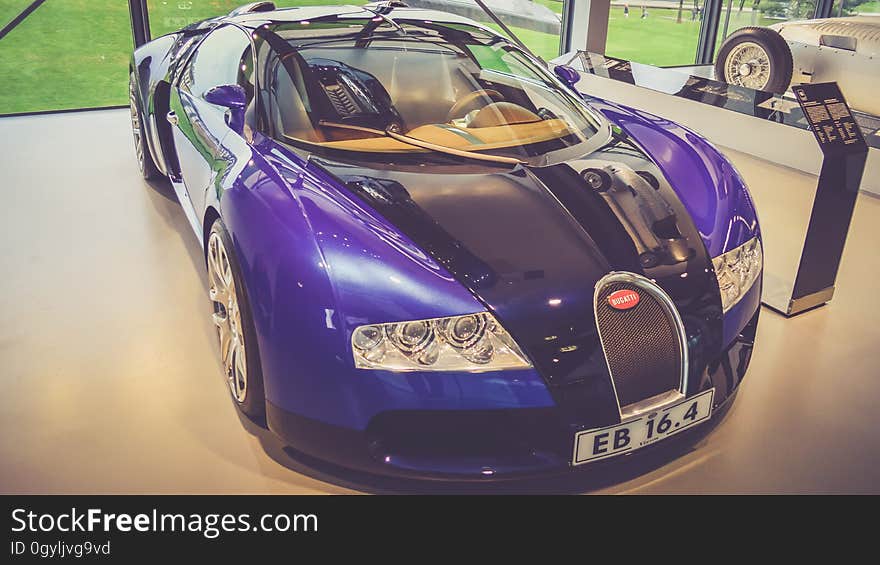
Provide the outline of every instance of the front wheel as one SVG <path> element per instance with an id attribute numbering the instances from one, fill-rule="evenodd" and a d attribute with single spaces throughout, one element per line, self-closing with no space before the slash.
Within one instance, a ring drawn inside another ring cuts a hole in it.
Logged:
<path id="1" fill-rule="evenodd" d="M 727 83 L 770 92 L 782 95 L 788 88 L 791 82 L 793 73 L 793 60 L 791 50 L 781 35 L 772 29 L 756 27 L 745 27 L 735 32 L 726 39 L 719 52 L 715 65 L 716 79 Z"/>
<path id="2" fill-rule="evenodd" d="M 251 311 L 239 264 L 235 255 L 231 238 L 221 220 L 217 219 L 212 226 L 206 246 L 207 264 L 209 280 L 209 296 L 213 304 L 212 320 L 217 329 L 220 346 L 220 353 L 224 372 L 232 398 L 243 413 L 255 420 L 261 420 L 265 413 L 265 399 L 256 333 L 252 318 Z"/>

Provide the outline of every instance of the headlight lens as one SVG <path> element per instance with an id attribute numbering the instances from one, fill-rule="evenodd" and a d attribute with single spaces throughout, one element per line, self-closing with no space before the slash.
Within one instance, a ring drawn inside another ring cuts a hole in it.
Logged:
<path id="1" fill-rule="evenodd" d="M 532 366 L 518 345 L 490 313 L 482 312 L 460 316 L 434 319 L 359 326 L 352 333 L 352 349 L 356 368 L 398 371 L 484 371 L 528 368 Z"/>
<path id="2" fill-rule="evenodd" d="M 712 260 L 721 293 L 722 306 L 725 313 L 741 299 L 752 286 L 759 275 L 763 265 L 762 247 L 760 242 L 756 236 L 744 244 L 717 257 Z"/>

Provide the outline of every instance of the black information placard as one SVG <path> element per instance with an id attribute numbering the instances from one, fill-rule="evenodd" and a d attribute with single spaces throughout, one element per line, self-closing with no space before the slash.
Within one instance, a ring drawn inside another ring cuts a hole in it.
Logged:
<path id="1" fill-rule="evenodd" d="M 837 274 L 868 154 L 868 147 L 860 129 L 836 83 L 795 85 L 792 89 L 823 153 L 823 158 L 810 219 L 798 269 L 787 304 L 767 304 L 789 316 L 828 302 L 833 296 Z"/>
<path id="2" fill-rule="evenodd" d="M 839 153 L 844 152 L 862 152 L 867 150 L 867 145 L 861 131 L 852 114 L 837 84 L 833 82 L 792 86 L 792 89 L 815 136 L 823 152 Z"/>

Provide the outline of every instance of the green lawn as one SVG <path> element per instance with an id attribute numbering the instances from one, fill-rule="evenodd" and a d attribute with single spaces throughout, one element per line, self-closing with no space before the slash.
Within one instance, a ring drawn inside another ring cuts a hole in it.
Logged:
<path id="1" fill-rule="evenodd" d="M 546 60 L 552 59 L 558 56 L 559 42 L 559 36 L 526 29 L 519 28 L 514 26 L 508 26 L 517 36 L 523 42 L 536 54 Z M 490 27 L 502 35 L 506 35 L 500 27 L 493 23 L 485 23 Z"/>
<path id="2" fill-rule="evenodd" d="M 49 0 L 0 41 L 0 113 L 4 113 L 123 104 L 127 99 L 126 89 L 128 61 L 132 43 L 127 3 L 119 0 Z M 5 0 L 1 3 L 5 9 L 9 3 Z"/>
<path id="3" fill-rule="evenodd" d="M 556 13 L 561 15 L 563 11 L 563 0 L 532 0 L 535 2 L 546 6 Z"/>
<path id="4" fill-rule="evenodd" d="M 701 21 L 690 21 L 690 13 L 683 13 L 683 22 L 675 23 L 677 10 L 655 9 L 649 8 L 648 17 L 644 19 L 640 18 L 640 9 L 633 5 L 630 9 L 629 17 L 624 16 L 623 8 L 612 7 L 610 14 L 606 53 L 615 57 L 660 66 L 692 64 L 695 58 L 696 47 Z"/>
<path id="5" fill-rule="evenodd" d="M 149 12 L 151 33 L 154 38 L 177 30 L 193 22 L 227 13 L 233 9 L 247 2 L 247 0 L 147 0 Z M 275 3 L 278 8 L 288 7 L 315 6 L 335 4 L 361 5 L 373 0 L 276 0 Z"/>
<path id="6" fill-rule="evenodd" d="M 124 0 L 48 0 L 0 41 L 0 114 L 47 110 L 123 105 L 127 103 L 128 64 L 132 46 L 128 7 Z M 148 0 L 153 37 L 178 29 L 191 22 L 228 12 L 247 0 Z M 29 4 L 31 0 L 0 0 L 0 20 L 3 26 Z M 327 5 L 327 0 L 280 0 L 276 5 Z M 365 0 L 345 0 L 350 4 L 363 4 Z"/>
<path id="7" fill-rule="evenodd" d="M 658 66 L 690 65 L 694 63 L 697 42 L 701 25 L 699 20 L 691 21 L 691 13 L 685 4 L 681 23 L 677 23 L 678 9 L 650 8 L 646 19 L 640 19 L 640 9 L 634 3 L 630 8 L 630 15 L 626 18 L 622 7 L 611 7 L 606 53 L 615 57 Z M 513 31 L 535 52 L 546 59 L 555 58 L 558 54 L 559 36 L 512 27 Z M 728 34 L 744 26 L 757 25 L 769 25 L 776 22 L 765 18 L 759 13 L 732 11 L 729 23 Z M 562 2 L 558 0 L 535 0 L 558 13 L 562 12 Z M 496 31 L 501 31 L 497 26 L 490 24 Z M 722 27 L 725 20 L 722 15 Z"/>
<path id="8" fill-rule="evenodd" d="M 132 45 L 127 4 L 124 0 L 48 0 L 0 42 L 0 114 L 33 111 L 127 104 L 127 68 Z M 681 65 L 693 63 L 700 23 L 690 20 L 690 12 L 684 11 L 684 21 L 676 24 L 674 9 L 650 9 L 648 19 L 639 19 L 639 8 L 631 7 L 629 19 L 624 17 L 622 8 L 612 8 L 609 26 L 607 53 L 614 56 L 655 65 Z M 228 12 L 246 0 L 148 0 L 152 35 L 156 37 L 201 19 Z M 559 39 L 556 35 L 514 28 L 519 37 L 539 55 L 547 59 L 557 56 Z M 9 21 L 31 0 L 0 0 L 0 26 Z M 731 19 L 730 30 L 753 24 L 750 13 L 733 14 Z M 334 0 L 280 0 L 278 6 L 322 5 Z M 562 2 L 557 0 L 535 0 L 558 12 L 562 11 Z M 362 4 L 366 0 L 354 0 L 347 3 Z M 766 24 L 757 13 L 758 25 Z"/>
<path id="9" fill-rule="evenodd" d="M 0 0 L 0 29 L 4 26 L 16 16 L 29 4 L 31 0 Z"/>
<path id="10" fill-rule="evenodd" d="M 677 24 L 677 9 L 667 9 L 649 8 L 648 18 L 640 19 L 640 9 L 631 4 L 629 18 L 625 17 L 622 8 L 613 7 L 610 14 L 606 53 L 615 57 L 658 66 L 690 65 L 694 63 L 701 22 L 691 20 L 691 12 L 686 9 L 682 12 L 682 22 Z M 758 13 L 732 11 L 728 29 L 729 33 L 744 26 L 757 25 L 769 25 L 776 22 L 764 18 Z M 723 14 L 720 25 L 724 24 Z"/>

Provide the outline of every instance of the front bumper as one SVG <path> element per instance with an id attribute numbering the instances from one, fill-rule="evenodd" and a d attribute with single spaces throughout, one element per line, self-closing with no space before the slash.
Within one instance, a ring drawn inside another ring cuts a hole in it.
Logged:
<path id="1" fill-rule="evenodd" d="M 575 433 L 581 429 L 568 421 L 563 410 L 555 406 L 534 408 L 482 410 L 396 410 L 381 412 L 371 419 L 365 430 L 356 430 L 333 425 L 287 411 L 271 403 L 267 402 L 267 418 L 270 429 L 297 451 L 324 461 L 345 467 L 377 474 L 425 478 L 444 478 L 458 480 L 512 478 L 602 467 L 674 446 L 705 433 L 720 422 L 746 372 L 751 356 L 758 317 L 758 311 L 723 353 L 706 366 L 698 387 L 687 396 L 693 396 L 712 387 L 716 389 L 713 416 L 709 422 L 633 453 L 601 462 L 574 467 L 570 464 Z"/>

